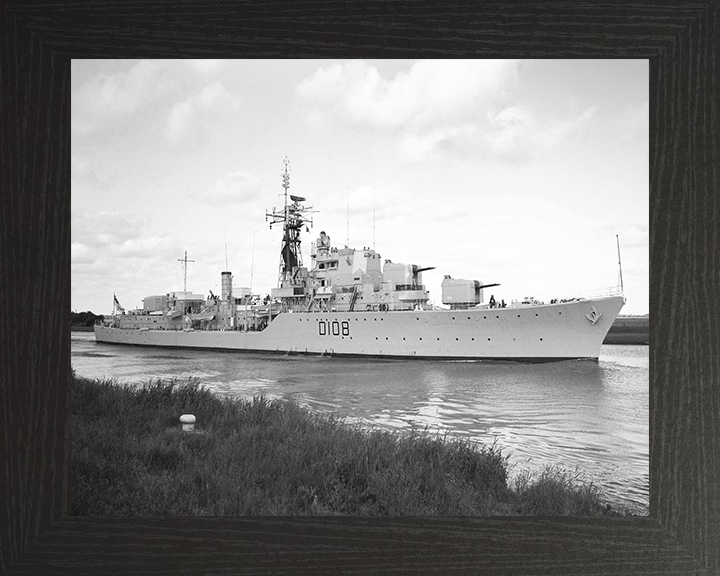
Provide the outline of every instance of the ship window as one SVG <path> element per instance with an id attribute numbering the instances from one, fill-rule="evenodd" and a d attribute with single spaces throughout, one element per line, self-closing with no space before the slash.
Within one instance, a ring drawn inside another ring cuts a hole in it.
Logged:
<path id="1" fill-rule="evenodd" d="M 540 341 L 543 341 L 543 338 L 540 338 Z"/>
<path id="2" fill-rule="evenodd" d="M 471 338 L 472 341 L 476 340 L 473 338 L 475 337 Z"/>
<path id="3" fill-rule="evenodd" d="M 489 339 L 488 337 L 488 341 L 491 341 L 490 337 Z"/>
<path id="4" fill-rule="evenodd" d="M 520 316 L 518 313 L 517 317 L 520 318 Z"/>

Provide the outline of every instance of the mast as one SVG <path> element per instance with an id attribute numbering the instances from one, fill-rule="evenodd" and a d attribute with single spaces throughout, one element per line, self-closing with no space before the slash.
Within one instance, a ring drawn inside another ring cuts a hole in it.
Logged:
<path id="1" fill-rule="evenodd" d="M 619 275 L 619 277 L 621 292 L 623 292 L 623 285 L 622 270 L 621 263 L 620 250 L 619 239 L 619 235 L 616 235 L 617 247 L 618 253 Z"/>
<path id="2" fill-rule="evenodd" d="M 266 212 L 266 222 L 270 217 L 270 230 L 274 224 L 283 224 L 283 232 L 278 279 L 278 287 L 291 286 L 295 284 L 295 276 L 297 269 L 303 266 L 301 248 L 301 228 L 308 223 L 312 226 L 312 219 L 305 215 L 315 211 L 310 207 L 306 207 L 301 204 L 307 200 L 305 198 L 287 194 L 290 186 L 290 163 L 287 157 L 283 161 L 284 170 L 282 174 L 284 193 L 284 206 L 282 210 L 277 210 L 273 208 L 272 212 Z"/>
<path id="3" fill-rule="evenodd" d="M 185 251 L 184 255 L 184 259 L 178 259 L 178 261 L 183 263 L 184 273 L 184 292 L 187 292 L 187 287 L 186 289 L 187 281 L 187 266 L 188 262 L 196 262 L 193 260 L 188 260 L 187 255 L 187 251 Z"/>

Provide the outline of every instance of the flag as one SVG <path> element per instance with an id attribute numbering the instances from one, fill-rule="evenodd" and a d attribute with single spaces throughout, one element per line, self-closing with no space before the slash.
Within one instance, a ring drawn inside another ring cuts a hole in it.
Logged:
<path id="1" fill-rule="evenodd" d="M 113 296 L 114 301 L 114 305 L 117 309 L 120 312 L 124 314 L 125 310 L 121 305 L 116 297 L 115 293 Z"/>

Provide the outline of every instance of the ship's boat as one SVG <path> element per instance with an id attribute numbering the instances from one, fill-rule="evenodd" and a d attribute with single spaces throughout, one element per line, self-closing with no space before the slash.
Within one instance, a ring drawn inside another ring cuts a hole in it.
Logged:
<path id="1" fill-rule="evenodd" d="M 485 299 L 485 289 L 499 285 L 445 276 L 441 286 L 443 307 L 432 306 L 421 273 L 434 268 L 385 260 L 373 249 L 337 248 L 323 230 L 312 245 L 310 266 L 304 266 L 300 247 L 302 231 L 312 224 L 313 208 L 305 205 L 306 198 L 288 194 L 289 176 L 287 158 L 283 175 L 285 206 L 265 214 L 271 225 L 283 226 L 278 285 L 264 301 L 251 294 L 233 294 L 232 273 L 221 271 L 221 295 L 200 295 L 185 291 L 145 297 L 142 310 L 125 312 L 114 295 L 113 317 L 94 327 L 97 342 L 149 346 L 346 356 L 407 358 L 524 360 L 541 361 L 583 358 L 598 359 L 602 342 L 625 302 L 621 288 L 609 289 L 602 295 L 544 302 L 530 297 L 508 303 Z"/>

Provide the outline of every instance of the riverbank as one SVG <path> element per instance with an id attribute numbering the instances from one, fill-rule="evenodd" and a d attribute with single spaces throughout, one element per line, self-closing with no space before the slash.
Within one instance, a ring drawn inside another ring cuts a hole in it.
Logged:
<path id="1" fill-rule="evenodd" d="M 622 345 L 632 344 L 645 345 L 649 345 L 649 315 L 643 316 L 620 316 L 616 319 L 608 332 L 603 344 Z"/>
<path id="2" fill-rule="evenodd" d="M 467 515 L 592 515 L 617 514 L 604 503 L 600 489 L 569 472 L 550 468 L 537 475 L 521 474 L 510 482 L 507 460 L 496 447 L 416 432 L 403 434 L 348 424 L 341 419 L 316 414 L 289 401 L 258 397 L 251 400 L 232 400 L 216 396 L 193 382 L 157 381 L 140 386 L 124 386 L 110 380 L 87 379 L 73 374 L 71 392 L 72 457 L 71 462 L 72 514 L 77 515 Z M 195 432 L 180 431 L 179 415 L 190 412 L 198 418 Z"/>

